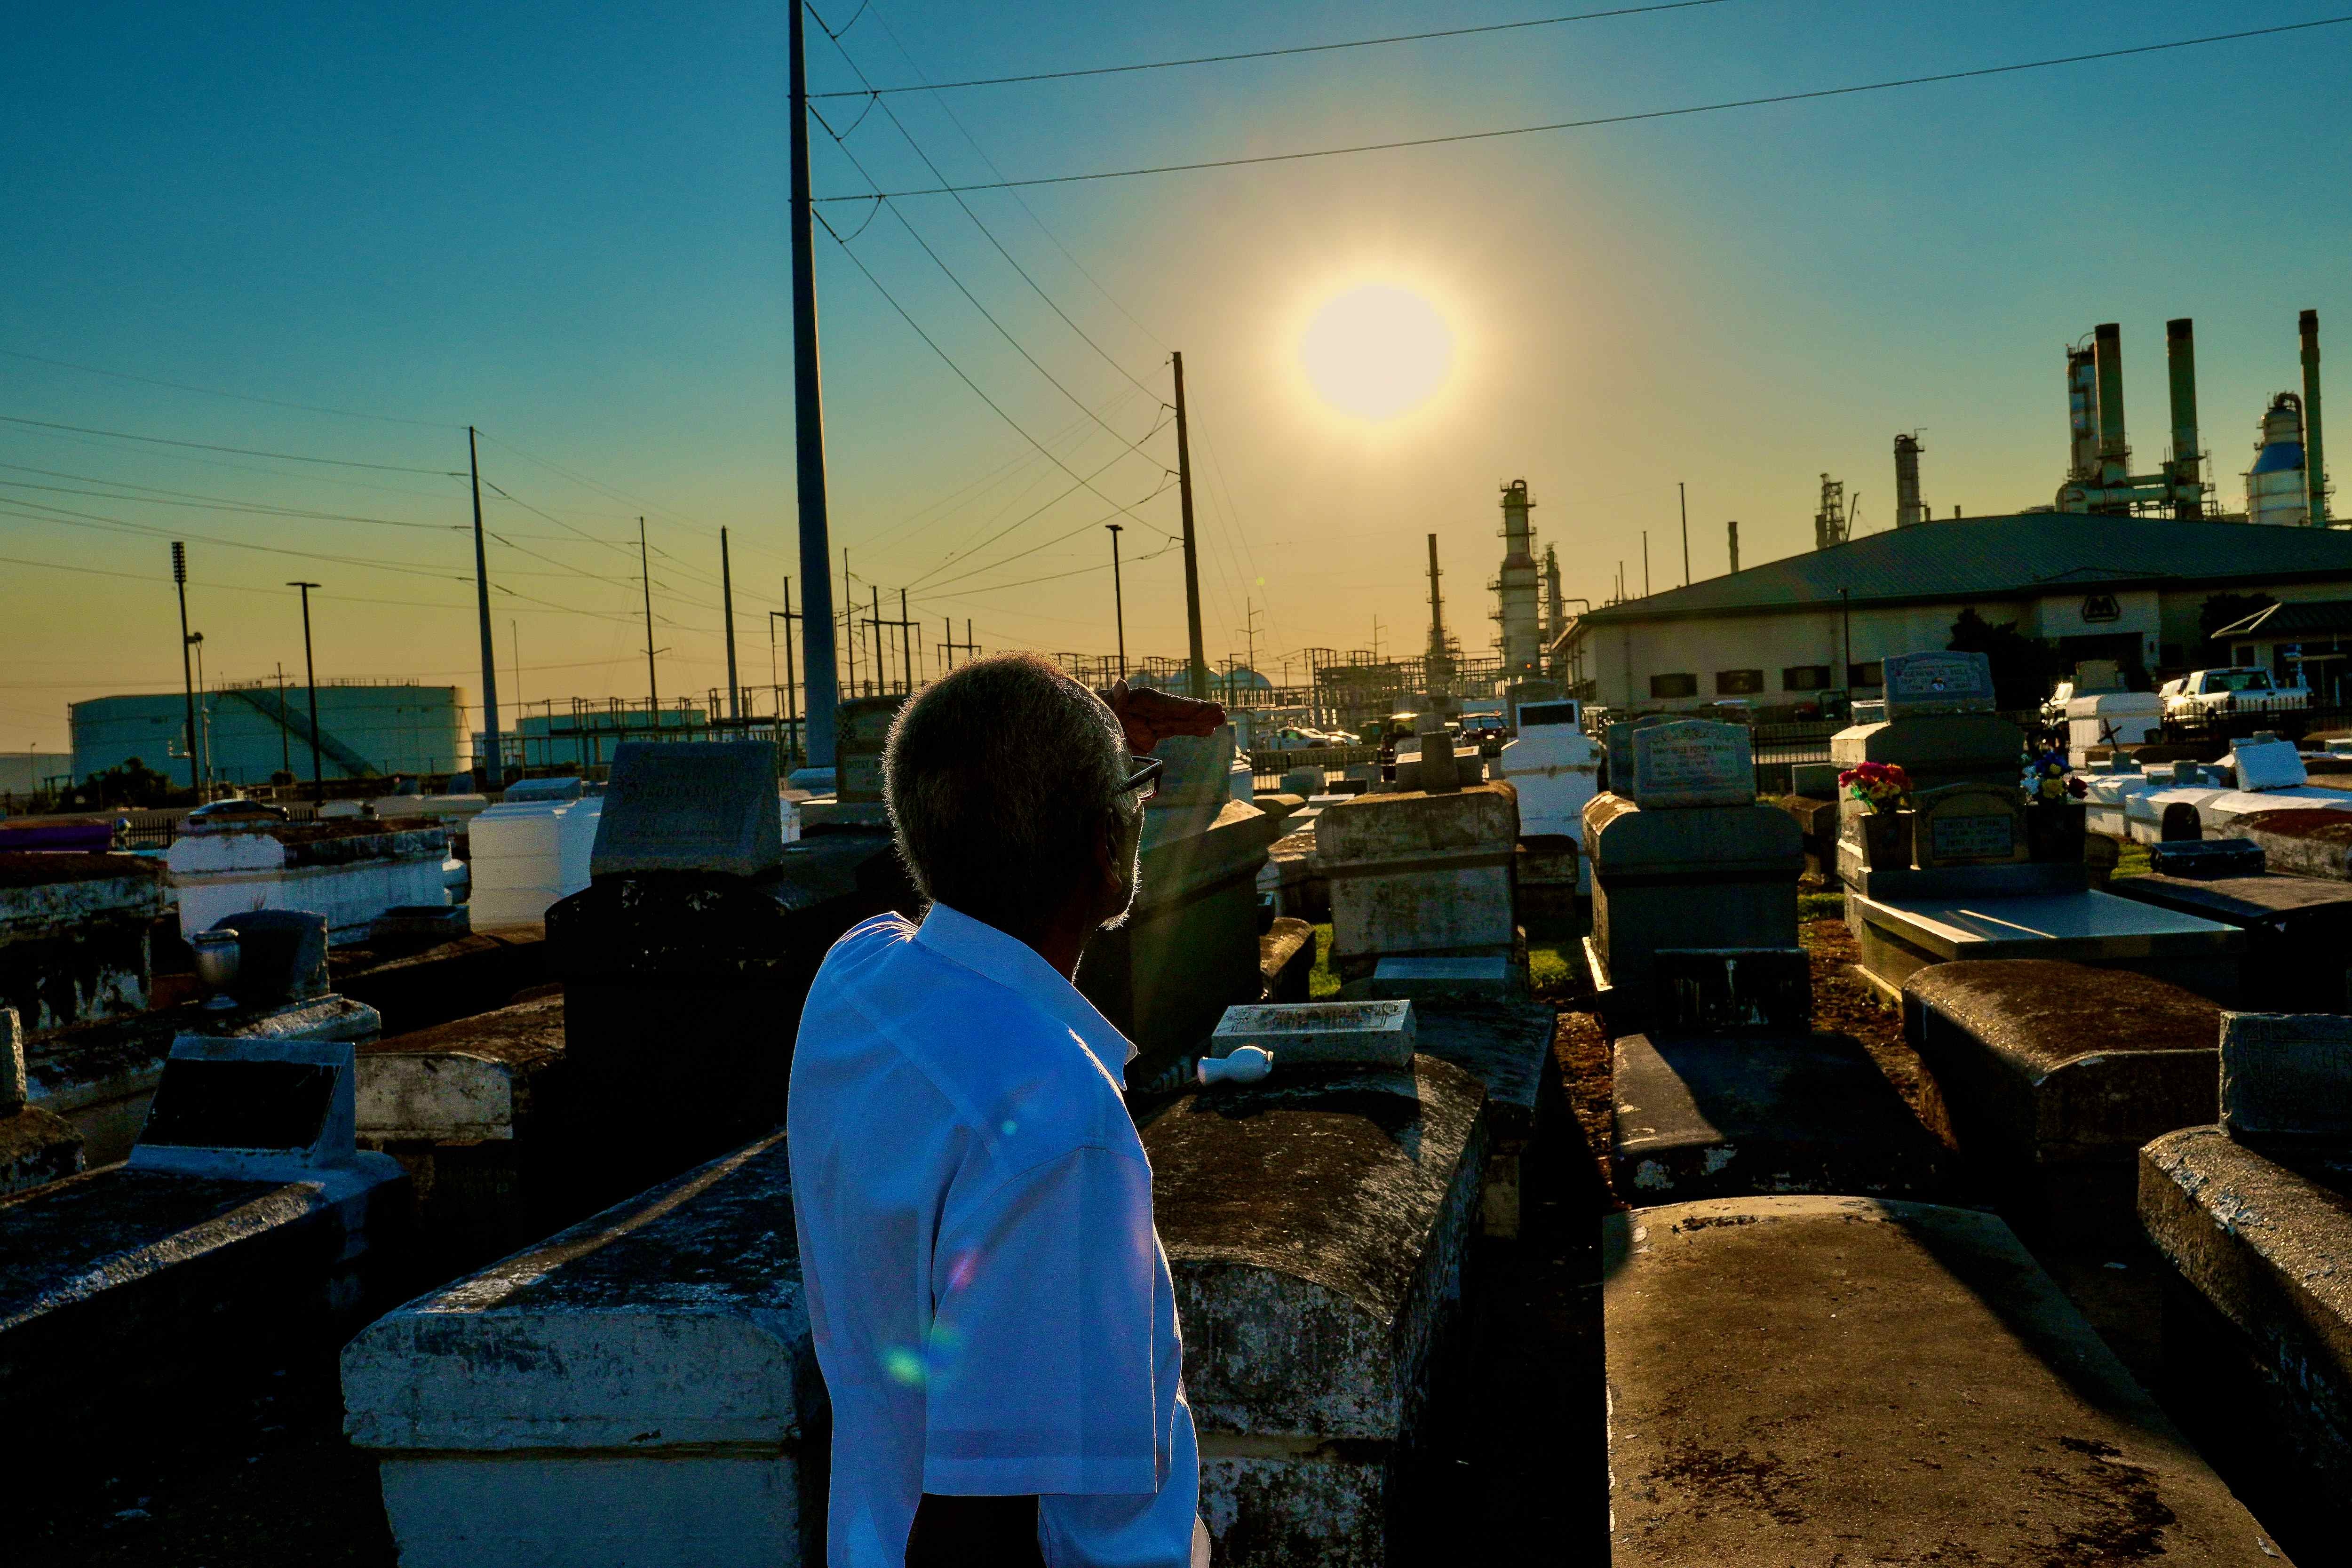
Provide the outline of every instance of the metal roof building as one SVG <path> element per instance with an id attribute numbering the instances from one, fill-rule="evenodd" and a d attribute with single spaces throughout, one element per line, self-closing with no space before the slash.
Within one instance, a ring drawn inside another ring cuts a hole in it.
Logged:
<path id="1" fill-rule="evenodd" d="M 1574 620 L 1555 645 L 1556 665 L 1586 698 L 1612 707 L 1672 710 L 1737 698 L 1759 710 L 1804 704 L 1828 689 L 1874 695 L 1885 656 L 1948 646 L 1951 626 L 1965 607 L 2053 644 L 2072 659 L 2107 658 L 2153 673 L 2230 662 L 2227 652 L 2206 645 L 2199 616 L 2210 595 L 2263 593 L 2286 603 L 2339 598 L 2352 591 L 2352 532 L 2220 522 L 2041 512 L 1935 521 L 1866 536 L 1635 600 L 1601 606 Z"/>

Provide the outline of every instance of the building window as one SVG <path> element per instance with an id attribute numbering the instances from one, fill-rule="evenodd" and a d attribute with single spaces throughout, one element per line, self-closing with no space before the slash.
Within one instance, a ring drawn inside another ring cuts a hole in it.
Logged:
<path id="1" fill-rule="evenodd" d="M 1650 696 L 1656 700 L 1694 697 L 1697 690 L 1697 679 L 1695 674 L 1676 673 L 1650 677 Z"/>
<path id="2" fill-rule="evenodd" d="M 1828 689 L 1831 680 L 1831 666 L 1801 666 L 1785 668 L 1782 672 L 1782 683 L 1784 691 L 1813 691 Z"/>
<path id="3" fill-rule="evenodd" d="M 1883 685 L 1883 668 L 1881 661 L 1848 664 L 1848 683 L 1850 688 L 1877 687 Z"/>
<path id="4" fill-rule="evenodd" d="M 1762 669 L 1717 670 L 1715 680 L 1718 696 L 1735 696 L 1760 694 L 1764 689 L 1764 678 Z"/>

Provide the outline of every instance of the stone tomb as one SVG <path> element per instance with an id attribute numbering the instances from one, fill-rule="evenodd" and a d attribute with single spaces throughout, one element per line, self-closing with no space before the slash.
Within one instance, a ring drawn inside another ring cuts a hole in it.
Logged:
<path id="1" fill-rule="evenodd" d="M 152 980 L 151 931 L 166 910 L 162 874 L 152 860 L 126 855 L 0 851 L 0 1006 L 14 1007 L 26 1031 L 39 1034 L 137 1014 L 149 1006 Z"/>
<path id="2" fill-rule="evenodd" d="M 1360 796 L 1325 809 L 1316 822 L 1316 861 L 1329 883 L 1334 932 L 1330 963 L 1344 982 L 1368 977 L 1384 957 L 1505 957 L 1523 965 L 1513 872 L 1519 826 L 1516 792 L 1507 784 L 1486 784 L 1434 795 L 1411 791 Z"/>
<path id="3" fill-rule="evenodd" d="M 1978 1211 L 1848 1196 L 1780 1196 L 1693 1202 L 1610 1215 L 1604 1220 L 1602 1264 L 1612 1563 L 1618 1568 L 1714 1568 L 1731 1563 L 2137 1562 L 2221 1565 L 2284 1558 L 2000 1219 Z"/>
<path id="4" fill-rule="evenodd" d="M 446 904 L 449 831 L 439 826 L 398 826 L 351 819 L 297 822 L 232 820 L 174 838 L 165 856 L 184 936 L 212 928 L 224 917 L 265 909 L 314 911 L 326 916 L 331 941 L 339 944 L 364 941 L 378 915 L 390 907 Z"/>
<path id="5" fill-rule="evenodd" d="M 1898 656 L 1885 661 L 1888 693 L 1883 720 L 1862 723 L 1857 703 L 1857 722 L 1832 738 L 1832 765 L 1843 772 L 1869 761 L 1902 765 L 1916 792 L 1963 782 L 2016 784 L 2024 758 L 2024 736 L 1994 710 L 1989 663 L 1982 655 L 1930 653 Z M 1840 875 L 1851 884 L 1862 862 L 1858 823 L 1868 808 L 1850 797 L 1840 799 Z"/>
<path id="6" fill-rule="evenodd" d="M 2021 1225 L 2065 1236 L 2095 1237 L 2130 1231 L 2137 1151 L 2148 1140 L 2179 1127 L 2210 1121 L 2214 1116 L 2221 1011 L 2211 1001 L 2168 981 L 2073 963 L 2022 960 L 1943 965 L 1919 971 L 1904 985 L 1905 1037 L 1921 1059 L 1928 1125 L 1957 1147 L 1987 1189 Z"/>
<path id="7" fill-rule="evenodd" d="M 1572 843 L 1566 864 L 1573 879 L 1570 892 L 1589 893 L 1589 881 L 1582 866 L 1582 809 L 1597 792 L 1601 753 L 1600 746 L 1581 731 L 1579 705 L 1571 702 L 1529 703 L 1520 706 L 1517 737 L 1502 747 L 1497 776 L 1518 791 L 1522 838 L 1566 837 Z"/>
<path id="8" fill-rule="evenodd" d="M 1247 1044 L 1273 1053 L 1276 1070 L 1337 1066 L 1403 1068 L 1413 1055 L 1417 1032 L 1413 1004 L 1410 1001 L 1332 1001 L 1276 1005 L 1229 1006 L 1220 1020 L 1209 1044 L 1208 1056 L 1221 1058 Z"/>
<path id="9" fill-rule="evenodd" d="M 52 1113 L 29 1104 L 22 1029 L 14 1008 L 0 1007 L 0 1197 L 79 1173 L 84 1167 L 83 1140 L 68 1122 Z"/>
<path id="10" fill-rule="evenodd" d="M 2226 1017 L 2221 1037 L 2221 1123 L 2178 1130 L 2150 1142 L 2140 1154 L 2138 1215 L 2147 1235 L 2171 1267 L 2165 1327 L 2165 1366 L 2181 1395 L 2212 1416 L 2252 1463 L 2275 1474 L 2310 1512 L 2314 1531 L 2340 1540 L 2352 1527 L 2352 1023 L 2340 1016 L 2238 1015 Z"/>
<path id="11" fill-rule="evenodd" d="M 2237 817 L 2230 826 L 2227 836 L 2251 841 L 2263 847 L 2269 868 L 2279 873 L 2352 882 L 2352 816 L 2335 810 L 2289 807 Z"/>
<path id="12" fill-rule="evenodd" d="M 385 1508 L 404 1568 L 479 1568 L 479 1564 L 631 1564 L 637 1568 L 785 1568 L 823 1562 L 825 1400 L 811 1340 L 792 1214 L 786 1147 L 778 1131 L 382 1317 L 352 1340 L 341 1357 L 347 1437 L 378 1460 Z"/>
<path id="13" fill-rule="evenodd" d="M 396 1163 L 354 1146 L 352 1047 L 346 1043 L 185 1037 L 175 1043 L 141 1140 L 128 1161 L 0 1199 L 0 1424 L 45 1435 L 26 1458 L 61 1463 L 81 1449 L 120 1463 L 121 1446 L 161 1430 L 184 1435 L 212 1402 L 250 1394 L 250 1381 L 289 1355 L 333 1344 L 370 1310 L 399 1261 L 407 1199 Z"/>
<path id="14" fill-rule="evenodd" d="M 1417 1560 L 1407 1541 L 1416 1517 L 1443 1519 L 1444 1497 L 1420 1478 L 1433 1399 L 1456 1357 L 1464 1269 L 1484 1162 L 1483 1091 L 1472 1075 L 1424 1053 L 1406 1069 L 1372 1069 L 1201 1092 L 1179 1100 L 1145 1122 L 1141 1135 L 1153 1168 L 1156 1221 L 1172 1268 L 1185 1347 L 1185 1386 L 1200 1436 L 1202 1516 L 1225 1568 L 1290 1568 L 1304 1562 L 1353 1568 Z"/>
<path id="15" fill-rule="evenodd" d="M 763 741 L 698 743 L 626 742 L 616 748 L 590 862 L 591 878 L 677 871 L 723 874 L 755 879 L 772 873 L 782 865 L 783 842 L 775 746 Z"/>
<path id="16" fill-rule="evenodd" d="M 1592 933 L 1585 943 L 1595 983 L 1612 1016 L 1642 1016 L 1652 1005 L 1656 956 L 1661 949 L 1797 948 L 1796 885 L 1804 867 L 1801 833 L 1790 816 L 1755 800 L 1748 736 L 1744 727 L 1699 721 L 1677 721 L 1631 731 L 1627 741 L 1625 791 L 1597 796 L 1585 809 L 1585 839 L 1593 868 Z"/>
<path id="17" fill-rule="evenodd" d="M 2109 885 L 2116 896 L 2235 927 L 2245 934 L 2237 1001 L 2243 1006 L 2290 1012 L 2352 1012 L 2352 886 L 2315 879 L 2257 871 L 2251 874 L 2195 875 L 2158 873 L 2116 880 Z M 2242 840 L 2207 841 L 2179 847 L 2200 850 L 2231 845 L 2261 852 Z"/>

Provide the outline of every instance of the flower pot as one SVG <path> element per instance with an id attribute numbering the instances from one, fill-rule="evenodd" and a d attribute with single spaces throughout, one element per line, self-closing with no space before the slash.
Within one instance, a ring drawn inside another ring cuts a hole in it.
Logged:
<path id="1" fill-rule="evenodd" d="M 1860 821 L 1864 864 L 1874 869 L 1908 868 L 1913 862 L 1913 813 L 1902 811 L 1881 811 L 1866 814 Z"/>
<path id="2" fill-rule="evenodd" d="M 2084 860 L 2086 828 L 2086 806 L 2076 802 L 2036 802 L 2029 804 L 2026 814 L 2030 858 L 2035 862 L 2072 863 Z"/>

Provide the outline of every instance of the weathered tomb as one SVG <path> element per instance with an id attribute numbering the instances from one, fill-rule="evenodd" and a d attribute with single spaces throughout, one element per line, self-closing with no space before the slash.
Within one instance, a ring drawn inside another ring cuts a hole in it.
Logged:
<path id="1" fill-rule="evenodd" d="M 1268 1003 L 1303 1003 L 1308 1000 L 1312 973 L 1316 959 L 1316 935 L 1312 925 L 1304 920 L 1277 915 L 1259 939 L 1259 970 L 1263 984 L 1260 1000 Z"/>
<path id="2" fill-rule="evenodd" d="M 140 1140 L 127 1161 L 0 1199 L 0 1418 L 12 1431 L 43 1433 L 28 1459 L 58 1465 L 204 1417 L 208 1402 L 250 1391 L 250 1381 L 289 1355 L 331 1345 L 373 1306 L 399 1260 L 407 1201 L 397 1164 L 354 1145 L 352 1047 L 346 1043 L 187 1037 L 175 1043 Z"/>
<path id="3" fill-rule="evenodd" d="M 1383 957 L 1505 957 L 1523 963 L 1513 873 L 1519 828 L 1516 793 L 1507 784 L 1475 784 L 1437 794 L 1406 790 L 1356 797 L 1325 809 L 1317 821 L 1314 859 L 1329 883 L 1333 929 L 1331 965 L 1345 982 L 1368 977 Z"/>
<path id="4" fill-rule="evenodd" d="M 69 1123 L 49 1111 L 29 1104 L 23 1032 L 15 1009 L 0 1005 L 0 1197 L 77 1173 L 84 1168 L 83 1139 Z"/>
<path id="5" fill-rule="evenodd" d="M 2352 886 L 2323 879 L 2268 873 L 2202 875 L 2187 868 L 2120 879 L 2109 885 L 2116 896 L 2232 926 L 2245 933 L 2237 1002 L 2249 1009 L 2288 1012 L 2352 1012 Z M 2259 867 L 2261 849 L 2245 840 L 2227 839 L 2177 847 L 2200 851 L 2234 847 L 2250 850 Z"/>
<path id="6" fill-rule="evenodd" d="M 2338 811 L 2304 807 L 2287 807 L 2242 816 L 2231 823 L 2227 837 L 2248 840 L 2262 847 L 2269 868 L 2279 873 L 2352 882 L 2352 818 Z"/>
<path id="7" fill-rule="evenodd" d="M 2257 1461 L 2275 1464 L 2317 1516 L 2316 1528 L 2340 1535 L 2352 1526 L 2352 1022 L 2340 1016 L 2232 1014 L 2221 1031 L 2221 1122 L 2179 1130 L 2149 1142 L 2139 1157 L 2138 1215 L 2147 1235 L 2169 1263 L 2165 1324 L 2165 1366 L 2179 1393 L 2221 1418 Z"/>
<path id="8" fill-rule="evenodd" d="M 331 941 L 340 943 L 363 940 L 376 917 L 388 908 L 446 903 L 449 831 L 443 826 L 392 825 L 349 819 L 296 823 L 262 819 L 229 819 L 173 839 L 164 857 L 184 936 L 209 929 L 226 916 L 263 909 L 311 910 L 326 915 Z"/>
<path id="9" fill-rule="evenodd" d="M 149 1006 L 152 980 L 151 931 L 166 909 L 161 868 L 150 858 L 115 854 L 0 852 L 0 1006 L 14 1007 L 26 1031 L 38 1034 L 136 1014 Z"/>
<path id="10" fill-rule="evenodd" d="M 1164 737 L 1152 753 L 1165 762 L 1158 790 L 1145 807 L 1136 894 L 1127 921 L 1090 941 L 1076 978 L 1077 988 L 1139 1047 L 1141 1058 L 1129 1071 L 1134 1081 L 1143 1081 L 1188 1051 L 1194 1052 L 1228 1005 L 1255 1002 L 1261 994 L 1257 881 L 1284 819 L 1231 796 L 1227 781 L 1235 745 L 1230 726 L 1207 737 Z"/>
<path id="11" fill-rule="evenodd" d="M 824 1560 L 826 1405 L 810 1334 L 792 1214 L 786 1147 L 777 1131 L 381 1317 L 346 1345 L 341 1358 L 346 1436 L 378 1460 L 384 1504 L 404 1568 L 478 1568 L 478 1563 L 632 1563 L 643 1568 L 786 1568 Z"/>
<path id="12" fill-rule="evenodd" d="M 1601 753 L 1600 746 L 1581 731 L 1580 704 L 1564 702 L 1522 704 L 1518 712 L 1518 735 L 1502 747 L 1496 776 L 1518 791 L 1521 836 L 1527 840 L 1565 837 L 1573 846 L 1567 852 L 1549 851 L 1554 859 L 1564 858 L 1572 880 L 1570 893 L 1590 892 L 1581 861 L 1584 806 L 1597 793 Z M 1532 885 L 1553 886 L 1551 879 Z"/>
<path id="13" fill-rule="evenodd" d="M 1202 1092 L 1176 1101 L 1143 1125 L 1143 1142 L 1154 1170 L 1155 1218 L 1171 1266 L 1185 1348 L 1185 1387 L 1200 1436 L 1202 1511 L 1221 1563 L 1243 1568 L 1315 1563 L 1347 1568 L 1397 1563 L 1414 1511 L 1443 1510 L 1444 1495 L 1420 1484 L 1433 1400 L 1450 1371 L 1462 1314 L 1463 1262 L 1476 1214 L 1484 1154 L 1483 1094 L 1474 1076 L 1423 1054 L 1406 1069 L 1367 1069 Z"/>
<path id="14" fill-rule="evenodd" d="M 1612 1020 L 1643 1017 L 1651 1007 L 1658 955 L 1664 949 L 1787 949 L 1798 947 L 1796 887 L 1804 865 L 1801 831 L 1789 815 L 1756 801 L 1749 737 L 1744 726 L 1685 721 L 1633 730 L 1628 737 L 1624 778 L 1585 807 L 1585 839 L 1592 868 L 1592 931 L 1586 946 L 1594 983 Z"/>
<path id="15" fill-rule="evenodd" d="M 2016 783 L 2023 770 L 2023 733 L 1996 712 L 1989 658 L 1979 653 L 1921 652 L 1892 657 L 1883 662 L 1885 699 L 1866 722 L 1864 704 L 1855 704 L 1855 721 L 1831 740 L 1832 764 L 1842 772 L 1869 761 L 1901 765 L 1917 791 L 1962 782 Z M 1848 871 L 1860 861 L 1856 821 L 1868 811 L 1861 802 L 1841 799 L 1841 864 Z"/>
<path id="16" fill-rule="evenodd" d="M 782 1122 L 799 1009 L 826 950 L 850 926 L 892 908 L 912 915 L 919 907 L 886 829 L 820 826 L 792 845 L 782 841 L 772 742 L 626 743 L 616 749 L 590 886 L 548 910 L 549 975 L 562 986 L 569 1113 L 578 1146 L 598 1152 L 580 1171 L 583 1203 L 610 1202 L 766 1132 Z"/>
<path id="17" fill-rule="evenodd" d="M 1711 1568 L 1733 1563 L 2114 1563 L 2156 1559 L 2189 1565 L 2284 1561 L 2259 1527 L 1999 1218 L 1969 1209 L 1848 1196 L 1786 1196 L 1698 1201 L 1607 1216 L 1602 1261 L 1612 1563 L 1621 1568 Z"/>
<path id="18" fill-rule="evenodd" d="M 1954 1146 L 2018 1223 L 2065 1236 L 2095 1237 L 2130 1230 L 2137 1150 L 2149 1140 L 2180 1127 L 2208 1122 L 2214 1115 L 2221 1011 L 2205 996 L 2159 979 L 2074 963 L 2023 960 L 1943 965 L 1916 972 L 1903 987 L 1906 1038 L 1921 1059 L 1928 1123 Z"/>
<path id="19" fill-rule="evenodd" d="M 332 949 L 329 955 L 330 976 L 335 992 L 377 1010 L 386 1033 L 406 1033 L 495 1009 L 549 984 L 549 954 L 543 924 L 506 925 L 493 931 L 467 931 L 451 939 L 421 944 L 386 940 L 381 921 L 366 944 Z"/>
<path id="20" fill-rule="evenodd" d="M 2069 765 L 2078 769 L 2087 766 L 2103 749 L 2111 753 L 2115 747 L 2140 745 L 2158 739 L 2162 728 L 2163 709 L 2161 698 L 2154 692 L 2111 691 L 2070 698 L 2063 710 Z"/>

